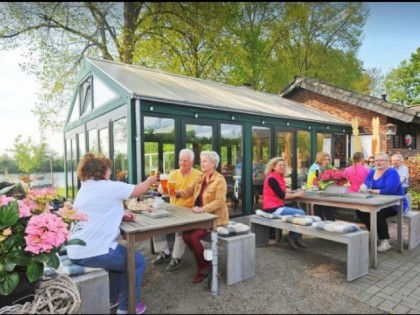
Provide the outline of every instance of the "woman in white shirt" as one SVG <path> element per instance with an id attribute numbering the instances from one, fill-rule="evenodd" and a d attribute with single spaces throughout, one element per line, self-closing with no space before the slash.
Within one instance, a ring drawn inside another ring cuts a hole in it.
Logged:
<path id="1" fill-rule="evenodd" d="M 77 174 L 82 183 L 74 202 L 73 207 L 88 216 L 88 220 L 78 223 L 72 238 L 84 240 L 87 246 L 67 246 L 68 257 L 75 263 L 86 267 L 103 268 L 108 271 L 110 283 L 110 299 L 112 304 L 118 305 L 117 314 L 128 314 L 127 248 L 119 243 L 120 231 L 119 227 L 124 215 L 124 209 L 122 201 L 132 197 L 137 197 L 146 192 L 152 184 L 156 183 L 158 177 L 154 176 L 149 177 L 143 182 L 136 185 L 110 180 L 112 161 L 106 157 L 92 153 L 86 153 L 78 165 Z M 140 252 L 136 252 L 136 314 L 142 314 L 146 309 L 146 305 L 139 302 L 143 274 L 146 267 L 146 260 Z"/>

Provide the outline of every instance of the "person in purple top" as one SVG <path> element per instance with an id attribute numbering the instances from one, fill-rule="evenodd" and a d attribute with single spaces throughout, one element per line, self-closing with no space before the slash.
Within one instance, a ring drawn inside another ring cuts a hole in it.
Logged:
<path id="1" fill-rule="evenodd" d="M 390 165 L 389 158 L 386 153 L 380 152 L 375 155 L 375 163 L 376 169 L 371 171 L 366 177 L 364 183 L 368 189 L 368 193 L 386 195 L 398 195 L 403 196 L 405 195 L 402 188 L 398 172 L 392 167 Z M 390 207 L 384 208 L 377 212 L 377 231 L 380 244 L 377 248 L 377 251 L 384 252 L 390 249 L 388 225 L 386 219 L 387 217 L 396 216 L 399 207 L 395 205 Z M 370 213 L 357 210 L 356 212 L 358 217 L 366 226 L 370 231 Z M 403 199 L 403 205 L 404 213 L 407 209 L 407 200 Z"/>

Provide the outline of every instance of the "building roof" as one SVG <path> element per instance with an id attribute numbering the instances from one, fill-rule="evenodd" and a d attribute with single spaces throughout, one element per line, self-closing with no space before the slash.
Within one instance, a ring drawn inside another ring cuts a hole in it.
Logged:
<path id="1" fill-rule="evenodd" d="M 119 84 L 135 98 L 182 105 L 213 109 L 230 112 L 299 120 L 349 126 L 350 122 L 318 110 L 308 108 L 302 104 L 285 98 L 279 95 L 260 92 L 244 87 L 238 87 L 210 81 L 153 70 L 138 66 L 88 57 L 84 59 L 111 79 Z"/>
<path id="2" fill-rule="evenodd" d="M 292 94 L 299 89 L 304 89 L 313 92 L 359 107 L 408 123 L 412 122 L 415 123 L 420 123 L 420 110 L 417 106 L 411 107 L 390 102 L 386 100 L 374 97 L 343 89 L 320 81 L 299 76 L 296 76 L 294 81 L 281 92 L 280 95 L 285 97 L 290 94 Z"/>

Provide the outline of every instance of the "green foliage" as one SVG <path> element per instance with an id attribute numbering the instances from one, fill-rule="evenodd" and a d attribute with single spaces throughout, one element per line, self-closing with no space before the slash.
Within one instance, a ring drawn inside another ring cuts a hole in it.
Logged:
<path id="1" fill-rule="evenodd" d="M 13 292 L 19 283 L 19 272 L 25 272 L 29 282 L 34 282 L 41 278 L 44 270 L 44 265 L 57 269 L 60 262 L 57 255 L 64 246 L 71 244 L 85 245 L 84 241 L 75 239 L 69 240 L 71 230 L 78 221 L 87 219 L 78 215 L 69 203 L 55 213 L 51 212 L 46 208 L 47 204 L 58 198 L 54 190 L 33 190 L 29 192 L 21 203 L 12 198 L 4 198 L 3 194 L 7 196 L 7 192 L 4 188 L 0 193 L 0 295 L 8 295 Z M 37 248 L 40 239 L 45 240 L 42 244 L 42 248 Z M 58 219 L 52 219 L 55 214 Z"/>
<path id="2" fill-rule="evenodd" d="M 413 208 L 415 208 L 420 209 L 420 154 L 417 154 L 416 156 L 409 159 L 404 163 L 407 167 L 409 171 L 410 182 L 410 186 L 408 190 L 411 193 L 412 197 Z"/>
<path id="3" fill-rule="evenodd" d="M 127 2 L 5 2 L 0 13 L 0 50 L 19 46 L 28 47 L 26 62 L 22 66 L 27 72 L 35 74 L 43 87 L 34 109 L 42 129 L 63 127 L 65 111 L 73 96 L 77 73 L 83 54 L 167 71 L 179 74 L 237 85 L 249 85 L 252 89 L 277 93 L 293 80 L 294 75 L 302 75 L 322 80 L 346 88 L 361 89 L 359 81 L 363 82 L 361 63 L 356 57 L 368 11 L 366 3 L 360 2 L 196 2 Z"/>
<path id="4" fill-rule="evenodd" d="M 411 105 L 420 104 L 420 46 L 411 56 L 409 60 L 403 60 L 398 67 L 392 70 L 385 78 L 385 85 L 388 98 L 393 101 L 405 105 Z"/>
<path id="5" fill-rule="evenodd" d="M 15 138 L 14 147 L 10 151 L 14 152 L 14 157 L 16 160 L 18 168 L 21 171 L 29 177 L 31 173 L 39 171 L 40 167 L 44 162 L 46 157 L 46 144 L 42 143 L 38 145 L 33 144 L 32 140 L 30 137 L 23 141 L 21 134 Z"/>

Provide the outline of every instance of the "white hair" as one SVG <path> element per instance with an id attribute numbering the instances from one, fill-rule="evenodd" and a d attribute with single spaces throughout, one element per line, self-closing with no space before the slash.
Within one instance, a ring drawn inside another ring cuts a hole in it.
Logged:
<path id="1" fill-rule="evenodd" d="M 179 156 L 180 158 L 182 154 L 188 154 L 190 158 L 191 161 L 194 161 L 195 154 L 194 153 L 191 149 L 186 148 L 181 150 L 180 149 Z"/>
<path id="2" fill-rule="evenodd" d="M 216 151 L 203 151 L 200 153 L 200 157 L 205 156 L 209 158 L 211 162 L 215 164 L 215 168 L 217 168 L 220 160 L 220 158 Z"/>

